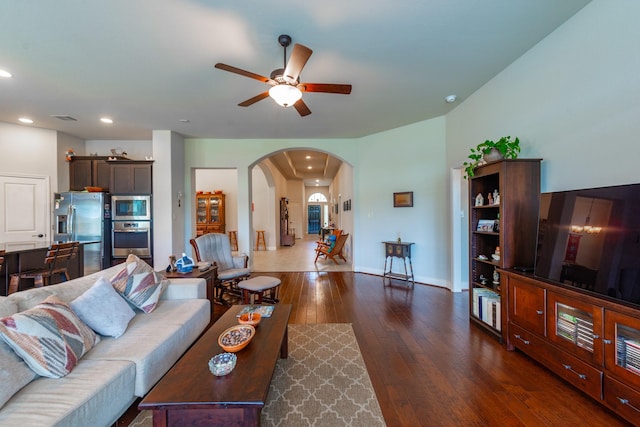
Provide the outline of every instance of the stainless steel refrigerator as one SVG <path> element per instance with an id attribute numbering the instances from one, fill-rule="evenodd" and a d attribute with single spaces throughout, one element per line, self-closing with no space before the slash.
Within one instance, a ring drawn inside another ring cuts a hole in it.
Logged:
<path id="1" fill-rule="evenodd" d="M 110 231 L 111 219 L 110 198 L 108 193 L 82 192 L 64 192 L 56 195 L 54 202 L 54 240 L 59 242 L 76 241 L 81 242 L 84 250 L 84 274 L 89 274 L 111 266 L 111 235 Z"/>

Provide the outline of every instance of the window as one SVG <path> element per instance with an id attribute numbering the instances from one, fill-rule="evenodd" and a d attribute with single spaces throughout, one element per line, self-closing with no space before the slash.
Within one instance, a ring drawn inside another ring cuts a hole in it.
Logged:
<path id="1" fill-rule="evenodd" d="M 310 195 L 308 199 L 308 202 L 327 202 L 327 200 L 325 196 L 321 193 L 314 193 Z"/>

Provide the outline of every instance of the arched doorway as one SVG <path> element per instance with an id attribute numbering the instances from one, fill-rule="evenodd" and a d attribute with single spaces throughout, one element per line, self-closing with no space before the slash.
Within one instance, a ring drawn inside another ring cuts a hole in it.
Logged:
<path id="1" fill-rule="evenodd" d="M 321 228 L 333 223 L 351 234 L 353 229 L 353 211 L 343 213 L 339 206 L 340 200 L 345 197 L 350 200 L 353 196 L 353 167 L 347 162 L 334 156 L 330 153 L 308 148 L 292 148 L 267 154 L 250 165 L 251 225 L 252 247 L 255 261 L 265 256 L 264 251 L 255 251 L 256 229 L 266 230 L 267 250 L 276 253 L 297 250 L 304 244 L 318 239 Z M 279 205 L 282 197 L 288 200 L 289 228 L 295 230 L 295 245 L 288 247 L 280 246 L 280 218 Z M 313 164 L 313 160 L 320 161 L 321 167 L 311 166 L 309 173 L 301 173 L 301 169 Z M 333 168 L 333 172 L 330 176 L 323 174 L 313 175 L 314 171 L 324 171 Z M 353 243 L 348 244 L 348 259 L 353 260 Z M 302 271 L 315 270 L 312 262 L 310 267 L 285 271 Z M 282 171 L 283 162 L 291 167 L 291 171 Z M 260 270 L 263 271 L 281 271 L 279 268 Z M 347 270 L 352 271 L 350 262 Z M 315 255 L 314 250 L 310 249 L 311 254 Z"/>

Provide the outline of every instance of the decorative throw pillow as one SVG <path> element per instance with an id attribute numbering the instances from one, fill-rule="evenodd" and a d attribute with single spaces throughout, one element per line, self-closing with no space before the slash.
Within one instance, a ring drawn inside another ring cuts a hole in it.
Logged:
<path id="1" fill-rule="evenodd" d="M 125 287 L 121 292 L 125 299 L 134 306 L 147 313 L 152 312 L 156 307 L 165 286 L 164 276 L 153 271 L 136 274 L 133 274 L 128 277 Z"/>
<path id="2" fill-rule="evenodd" d="M 129 305 L 105 278 L 100 277 L 91 288 L 70 303 L 70 306 L 80 319 L 96 332 L 101 335 L 117 338 L 124 333 L 130 321 L 136 314 Z"/>
<path id="3" fill-rule="evenodd" d="M 154 271 L 152 267 L 134 254 L 130 254 L 126 261 L 125 267 L 116 274 L 111 280 L 111 284 L 115 287 L 118 292 L 122 293 L 127 281 L 129 276 L 133 274 L 137 274 L 146 272 L 150 272 Z"/>
<path id="4" fill-rule="evenodd" d="M 0 384 L 3 384 L 0 388 L 0 409 L 13 395 L 30 382 L 37 377 L 36 373 L 28 367 L 24 361 L 6 344 L 0 338 Z"/>
<path id="5" fill-rule="evenodd" d="M 154 272 L 153 268 L 134 254 L 128 256 L 126 263 L 126 267 L 114 276 L 111 281 L 112 286 L 131 304 L 146 313 L 152 312 L 156 307 L 165 286 L 164 277 Z"/>
<path id="6" fill-rule="evenodd" d="M 82 322 L 69 306 L 55 296 L 49 296 L 43 302 L 28 310 L 0 319 L 0 336 L 27 364 L 38 375 L 54 378 L 59 378 L 68 374 L 76 365 L 82 356 L 92 348 L 99 341 L 99 337 L 86 325 Z"/>

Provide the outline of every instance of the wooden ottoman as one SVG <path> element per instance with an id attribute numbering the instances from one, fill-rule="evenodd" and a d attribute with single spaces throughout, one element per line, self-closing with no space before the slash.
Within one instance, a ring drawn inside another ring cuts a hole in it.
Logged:
<path id="1" fill-rule="evenodd" d="M 257 304 L 261 304 L 263 301 L 263 297 L 266 302 L 276 303 L 280 301 L 277 298 L 277 291 L 281 282 L 278 278 L 266 276 L 258 276 L 242 281 L 240 281 L 237 286 L 243 291 L 243 304 L 251 304 L 251 295 L 257 295 Z M 269 296 L 265 298 L 264 295 L 268 290 Z"/>

